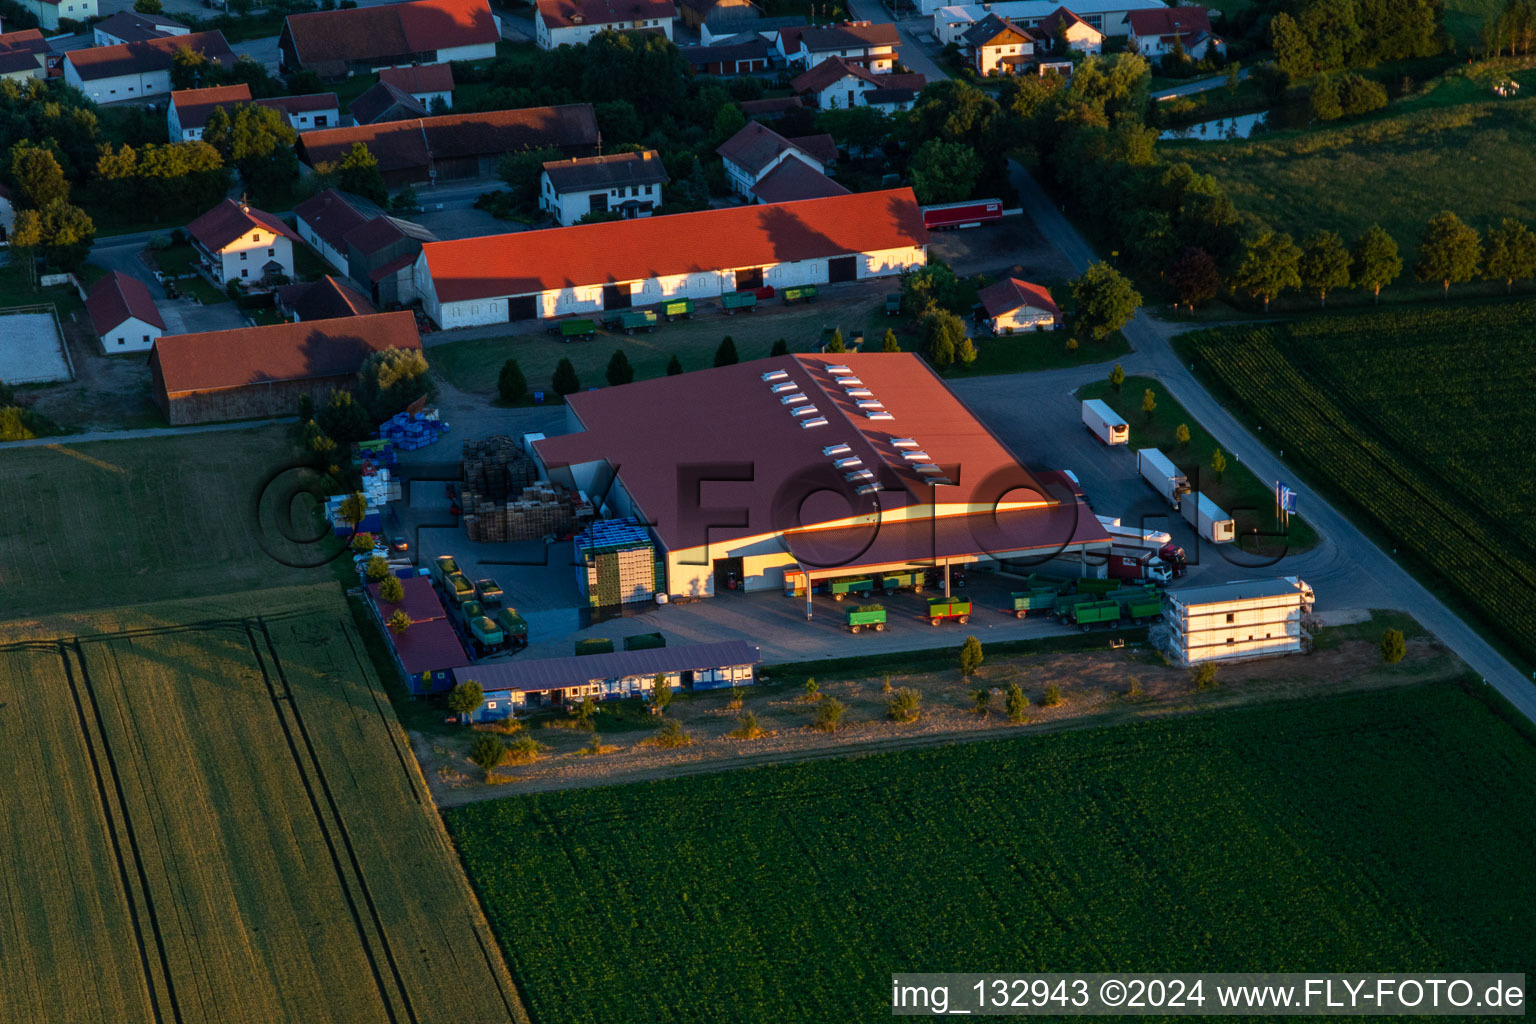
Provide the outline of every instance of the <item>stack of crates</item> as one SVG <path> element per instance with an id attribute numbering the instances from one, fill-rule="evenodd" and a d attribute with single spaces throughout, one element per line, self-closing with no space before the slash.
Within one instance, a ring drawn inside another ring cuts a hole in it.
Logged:
<path id="1" fill-rule="evenodd" d="M 408 451 L 420 449 L 436 442 L 442 434 L 449 429 L 449 425 L 439 419 L 436 410 L 417 413 L 399 413 L 383 423 L 379 429 L 379 439 L 388 441 L 398 450 Z"/>
<path id="2" fill-rule="evenodd" d="M 598 521 L 577 537 L 575 543 L 578 584 L 592 607 L 608 607 L 628 603 L 639 603 L 653 600 L 660 580 L 664 579 L 657 550 L 646 529 L 634 519 Z"/>

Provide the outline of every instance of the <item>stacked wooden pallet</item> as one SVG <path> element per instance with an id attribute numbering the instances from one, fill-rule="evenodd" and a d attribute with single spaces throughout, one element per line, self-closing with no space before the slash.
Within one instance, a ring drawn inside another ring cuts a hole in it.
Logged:
<path id="1" fill-rule="evenodd" d="M 461 473 L 464 483 L 461 494 L 462 524 L 471 542 L 499 542 L 542 539 L 551 534 L 564 535 L 574 531 L 578 520 L 577 497 L 560 486 L 538 482 L 536 468 L 518 441 L 510 437 L 500 436 L 464 443 Z"/>

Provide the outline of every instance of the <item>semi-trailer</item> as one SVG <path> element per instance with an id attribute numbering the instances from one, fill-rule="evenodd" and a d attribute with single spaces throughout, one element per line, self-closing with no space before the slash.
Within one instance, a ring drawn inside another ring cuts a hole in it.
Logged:
<path id="1" fill-rule="evenodd" d="M 1182 497 L 1190 491 L 1187 479 L 1159 449 L 1137 449 L 1137 469 L 1142 478 L 1173 508 L 1178 508 Z"/>
<path id="2" fill-rule="evenodd" d="M 1213 543 L 1227 543 L 1235 541 L 1235 521 L 1205 495 L 1200 493 L 1190 493 L 1183 496 L 1180 506 L 1180 512 L 1201 537 Z"/>
<path id="3" fill-rule="evenodd" d="M 1081 418 L 1085 426 L 1106 445 L 1126 444 L 1129 440 L 1129 425 L 1103 401 L 1096 399 L 1088 399 L 1081 402 Z"/>

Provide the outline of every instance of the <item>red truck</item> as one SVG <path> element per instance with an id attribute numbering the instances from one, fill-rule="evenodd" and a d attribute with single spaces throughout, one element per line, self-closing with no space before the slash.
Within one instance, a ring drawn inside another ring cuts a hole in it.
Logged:
<path id="1" fill-rule="evenodd" d="M 1166 585 L 1173 577 L 1173 570 L 1158 554 L 1136 548 L 1112 547 L 1108 561 L 1108 574 L 1110 578 L 1124 580 L 1143 580 Z"/>

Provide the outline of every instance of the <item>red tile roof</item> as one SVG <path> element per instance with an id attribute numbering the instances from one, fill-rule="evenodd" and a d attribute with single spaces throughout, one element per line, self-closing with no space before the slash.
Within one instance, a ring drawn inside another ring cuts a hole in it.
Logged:
<path id="1" fill-rule="evenodd" d="M 21 71 L 41 71 L 45 64 L 39 60 L 39 55 L 51 54 L 51 47 L 38 29 L 27 29 L 0 35 L 0 74 L 9 74 Z"/>
<path id="2" fill-rule="evenodd" d="M 1131 34 L 1139 38 L 1173 36 L 1185 36 L 1201 32 L 1208 33 L 1212 31 L 1207 11 L 1204 7 L 1179 7 L 1130 11 L 1127 18 L 1131 29 Z"/>
<path id="3" fill-rule="evenodd" d="M 919 91 L 927 84 L 924 75 L 913 73 L 895 73 L 877 74 L 861 63 L 853 62 L 840 57 L 832 57 L 820 62 L 791 81 L 791 88 L 797 93 L 822 91 L 847 77 L 853 77 L 885 90 L 895 89 Z"/>
<path id="4" fill-rule="evenodd" d="M 346 252 L 345 238 L 348 233 L 364 224 L 368 220 L 335 189 L 328 189 L 298 204 L 294 211 L 296 219 L 308 225 L 328 245 L 344 256 Z"/>
<path id="5" fill-rule="evenodd" d="M 751 121 L 717 148 L 716 153 L 751 174 L 756 174 L 788 149 L 797 149 L 821 163 L 823 167 L 836 161 L 837 149 L 830 135 L 815 135 L 790 139 L 784 137 L 760 122 Z"/>
<path id="6" fill-rule="evenodd" d="M 1046 38 L 1054 37 L 1059 23 L 1063 23 L 1070 28 L 1079 25 L 1085 26 L 1102 38 L 1103 33 L 1086 22 L 1074 12 L 1065 7 L 1059 7 L 1049 15 L 1040 21 L 1036 26 Z"/>
<path id="7" fill-rule="evenodd" d="M 252 94 L 248 84 L 241 84 L 172 91 L 170 103 L 176 109 L 178 121 L 183 129 L 195 129 L 204 127 L 214 108 L 222 106 L 228 109 L 242 103 L 251 103 Z"/>
<path id="8" fill-rule="evenodd" d="M 1027 305 L 1038 309 L 1047 310 L 1059 317 L 1060 310 L 1048 291 L 1044 286 L 1010 277 L 999 281 L 981 290 L 978 294 L 978 300 L 989 316 L 999 316 Z"/>
<path id="9" fill-rule="evenodd" d="M 329 110 L 339 110 L 338 96 L 333 92 L 319 93 L 282 96 L 259 99 L 255 101 L 257 105 L 278 109 L 290 115 L 309 112 Z"/>
<path id="10" fill-rule="evenodd" d="M 625 489 L 666 545 L 674 549 L 721 541 L 814 525 L 854 515 L 843 495 L 814 498 L 801 505 L 798 494 L 784 495 L 785 485 L 799 478 L 807 488 L 843 487 L 844 479 L 823 448 L 838 445 L 876 475 L 878 507 L 886 511 L 933 502 L 933 489 L 893 441 L 910 437 L 939 468 L 949 471 L 957 486 L 942 489 L 945 504 L 1052 503 L 1060 500 L 972 413 L 918 356 L 909 352 L 776 357 L 570 396 L 567 400 L 583 429 L 534 443 L 540 458 L 552 468 L 604 460 L 616 468 Z M 675 467 L 744 462 L 754 464 L 750 481 L 709 484 L 704 506 L 747 509 L 747 526 L 721 528 L 719 515 L 683 506 Z M 761 375 L 782 369 L 830 423 L 804 430 Z M 845 365 L 894 418 L 868 420 L 828 367 Z M 933 520 L 924 518 L 919 534 L 926 532 L 928 558 L 933 556 Z M 905 558 L 921 557 L 924 550 L 920 537 L 907 543 Z M 862 530 L 865 545 L 887 531 L 884 523 L 878 531 Z M 1052 519 L 1039 529 L 1051 536 L 1061 524 Z"/>
<path id="11" fill-rule="evenodd" d="M 189 224 L 186 229 L 187 233 L 211 252 L 217 253 L 252 229 L 263 228 L 285 236 L 294 242 L 301 239 L 281 220 L 273 215 L 249 206 L 243 206 L 234 200 L 227 199 Z"/>
<path id="12" fill-rule="evenodd" d="M 453 92 L 454 86 L 451 65 L 447 63 L 437 63 L 407 67 L 386 68 L 379 71 L 379 81 L 393 85 L 409 93 L 420 93 Z"/>
<path id="13" fill-rule="evenodd" d="M 754 185 L 751 191 L 762 203 L 781 203 L 832 196 L 849 195 L 849 190 L 796 158 L 782 162 Z"/>
<path id="14" fill-rule="evenodd" d="M 414 0 L 414 2 L 288 15 L 283 34 L 291 39 L 300 64 L 309 67 L 332 64 L 344 70 L 346 62 L 393 58 L 451 48 L 497 42 L 499 35 L 487 0 Z"/>
<path id="15" fill-rule="evenodd" d="M 93 284 L 88 294 L 86 308 L 97 337 L 103 337 L 130 317 L 134 317 L 163 331 L 166 327 L 145 284 L 137 279 L 115 270 Z"/>
<path id="16" fill-rule="evenodd" d="M 495 154 L 542 148 L 558 148 L 578 156 L 594 151 L 599 138 L 593 106 L 586 103 L 516 110 L 455 114 L 370 125 L 305 132 L 299 142 L 304 159 L 311 165 L 341 160 L 356 142 L 363 142 L 377 159 L 382 172 L 425 167 L 434 159 Z"/>
<path id="17" fill-rule="evenodd" d="M 984 18 L 973 25 L 963 33 L 962 39 L 973 47 L 977 47 L 995 44 L 999 38 L 1032 42 L 1036 41 L 1036 36 L 1029 30 L 1006 18 L 993 14 L 989 14 Z"/>
<path id="18" fill-rule="evenodd" d="M 413 313 L 402 311 L 339 319 L 250 327 L 223 331 L 164 336 L 157 340 L 150 359 L 159 367 L 165 392 L 172 396 L 288 380 L 337 377 L 355 374 L 370 353 L 391 348 L 421 348 Z"/>
<path id="19" fill-rule="evenodd" d="M 130 74 L 170 70 L 175 52 L 183 48 L 190 49 L 226 66 L 232 65 L 235 57 L 222 33 L 216 30 L 179 36 L 171 36 L 112 46 L 87 48 L 66 53 L 64 58 L 85 82 Z"/>
<path id="20" fill-rule="evenodd" d="M 925 245 L 929 237 L 910 187 L 773 205 L 757 205 L 548 229 L 505 235 L 428 243 L 422 248 L 438 299 L 443 302 L 498 296 L 516 296 L 577 285 L 594 285 L 724 269 L 774 265 L 785 262 Z"/>
<path id="21" fill-rule="evenodd" d="M 389 261 L 369 273 L 370 281 L 376 283 L 386 277 L 397 273 L 415 262 L 416 254 L 407 252 Z"/>
<path id="22" fill-rule="evenodd" d="M 361 293 L 331 275 L 326 275 L 316 281 L 286 285 L 278 289 L 278 304 L 296 315 L 300 321 L 313 321 L 374 314 L 376 310 Z"/>
<path id="23" fill-rule="evenodd" d="M 550 28 L 562 28 L 583 25 L 627 23 L 658 19 L 668 23 L 677 15 L 673 0 L 536 0 L 537 13 Z"/>
<path id="24" fill-rule="evenodd" d="M 348 248 L 355 247 L 364 254 L 374 253 L 407 237 L 405 232 L 388 216 L 377 216 L 348 232 L 345 241 Z"/>

